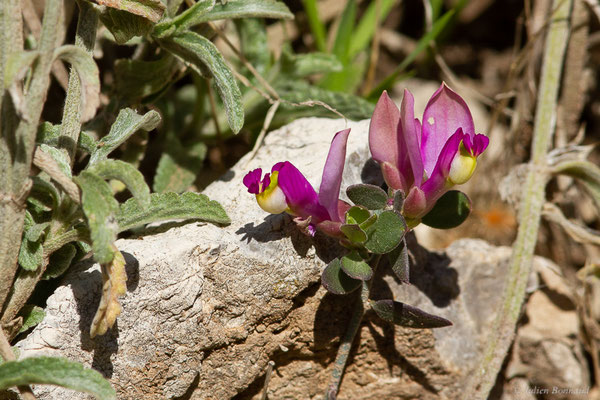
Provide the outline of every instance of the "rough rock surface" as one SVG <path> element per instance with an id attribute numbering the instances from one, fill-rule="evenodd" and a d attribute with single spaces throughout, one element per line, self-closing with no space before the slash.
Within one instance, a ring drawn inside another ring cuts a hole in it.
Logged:
<path id="1" fill-rule="evenodd" d="M 123 311 L 113 329 L 93 341 L 89 336 L 89 327 L 100 298 L 101 278 L 98 265 L 83 263 L 67 275 L 62 285 L 48 300 L 46 318 L 19 344 L 22 358 L 38 355 L 61 355 L 93 367 L 110 379 L 120 399 L 196 399 L 259 398 L 268 361 L 275 361 L 275 369 L 268 390 L 270 399 L 321 399 L 340 337 L 350 316 L 354 295 L 344 297 L 329 295 L 319 284 L 320 274 L 326 263 L 342 250 L 334 242 L 319 235 L 313 239 L 302 235 L 287 215 L 266 215 L 240 182 L 246 171 L 259 167 L 269 169 L 276 161 L 291 160 L 317 188 L 332 135 L 346 126 L 342 120 L 301 119 L 271 134 L 253 161 L 244 160 L 204 191 L 224 206 L 233 222 L 225 228 L 202 223 L 170 224 L 150 229 L 141 236 L 116 242 L 127 260 L 128 292 L 122 299 Z M 480 240 L 460 240 L 441 253 L 428 253 L 413 242 L 414 264 L 411 273 L 412 285 L 401 285 L 389 271 L 374 284 L 373 298 L 392 298 L 411 304 L 454 321 L 454 326 L 435 330 L 413 330 L 390 326 L 368 313 L 360 329 L 360 344 L 355 347 L 341 387 L 339 399 L 460 399 L 464 380 L 476 367 L 482 346 L 499 305 L 510 249 L 492 246 Z M 367 121 L 352 123 L 343 186 L 372 178 L 368 171 Z M 37 386 L 34 390 L 40 399 L 82 399 L 88 396 L 58 388 Z"/>

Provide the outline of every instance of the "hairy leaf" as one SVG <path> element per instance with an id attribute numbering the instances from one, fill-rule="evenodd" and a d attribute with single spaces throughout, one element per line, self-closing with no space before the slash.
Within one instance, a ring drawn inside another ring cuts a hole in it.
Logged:
<path id="1" fill-rule="evenodd" d="M 362 206 L 352 206 L 346 213 L 346 224 L 361 224 L 371 217 L 369 210 Z"/>
<path id="2" fill-rule="evenodd" d="M 100 19 L 104 25 L 110 32 L 113 36 L 116 43 L 119 44 L 125 44 L 131 39 L 137 36 L 144 36 L 148 34 L 152 31 L 154 24 L 149 20 L 143 17 L 124 11 L 111 8 L 108 8 L 101 13 L 100 14 Z"/>
<path id="3" fill-rule="evenodd" d="M 30 241 L 25 236 L 22 240 L 18 257 L 18 262 L 21 267 L 26 270 L 30 271 L 34 271 L 38 269 L 42 264 L 43 260 L 43 249 L 42 244 L 38 241 Z"/>
<path id="4" fill-rule="evenodd" d="M 56 163 L 60 169 L 63 174 L 70 178 L 72 178 L 70 163 L 68 157 L 64 151 L 44 144 L 40 144 L 40 149 L 45 153 L 51 156 L 51 157 Z"/>
<path id="5" fill-rule="evenodd" d="M 389 260 L 393 271 L 398 278 L 399 278 L 401 282 L 406 283 L 410 283 L 410 273 L 408 251 L 406 240 L 405 237 L 397 248 L 395 248 L 392 252 L 388 253 Z"/>
<path id="6" fill-rule="evenodd" d="M 33 64 L 39 55 L 39 52 L 35 51 L 22 51 L 10 54 L 7 58 L 4 67 L 4 88 L 9 88 L 14 83 L 22 79 Z"/>
<path id="7" fill-rule="evenodd" d="M 68 268 L 75 257 L 77 252 L 77 250 L 75 246 L 71 244 L 67 244 L 62 247 L 53 253 L 50 257 L 48 265 L 42 276 L 42 279 L 47 280 L 61 276 Z"/>
<path id="8" fill-rule="evenodd" d="M 390 300 L 380 300 L 378 301 L 370 301 L 371 306 L 378 316 L 384 320 L 400 326 L 419 329 L 443 327 L 452 325 L 452 322 L 444 318 L 427 313 L 420 309 L 403 303 Z"/>
<path id="9" fill-rule="evenodd" d="M 104 179 L 115 179 L 123 182 L 138 202 L 143 207 L 149 205 L 150 201 L 150 190 L 144 179 L 144 178 L 140 171 L 130 164 L 120 160 L 106 159 L 98 162 L 86 170 L 94 174 L 95 174 Z"/>
<path id="10" fill-rule="evenodd" d="M 444 194 L 436 203 L 431 211 L 421 219 L 424 224 L 437 229 L 450 229 L 460 225 L 469 217 L 471 210 L 471 202 L 467 195 L 459 191 L 453 190 Z"/>
<path id="11" fill-rule="evenodd" d="M 81 190 L 81 196 L 82 206 L 88 225 L 92 242 L 92 246 L 95 260 L 102 264 L 111 262 L 114 256 L 113 243 L 116 239 L 118 228 L 117 222 L 115 216 L 119 209 L 119 204 L 114 198 L 111 188 L 106 181 L 96 174 L 83 170 L 78 177 L 73 178 Z"/>
<path id="12" fill-rule="evenodd" d="M 181 193 L 189 188 L 202 168 L 207 151 L 207 146 L 202 142 L 198 142 L 189 147 L 189 149 L 185 148 L 175 137 L 168 142 L 166 151 L 161 156 L 157 169 L 154 181 L 153 188 L 155 192 L 172 192 Z"/>
<path id="13" fill-rule="evenodd" d="M 287 52 L 283 52 L 282 57 L 282 68 L 283 72 L 289 75 L 300 78 L 315 74 L 341 71 L 343 67 L 342 65 L 335 55 L 323 53 L 293 54 Z"/>
<path id="14" fill-rule="evenodd" d="M 159 21 L 164 13 L 166 8 L 161 0 L 94 0 L 99 4 L 113 9 L 125 11 L 129 13 L 143 17 L 148 20 L 155 23 Z"/>
<path id="15" fill-rule="evenodd" d="M 55 210 L 57 209 L 60 202 L 61 196 L 58 190 L 54 184 L 40 176 L 32 176 L 31 179 L 33 183 L 32 189 L 28 198 L 28 203 L 35 199 L 49 206 L 48 209 Z"/>
<path id="16" fill-rule="evenodd" d="M 35 326 L 41 322 L 45 316 L 45 311 L 41 307 L 34 305 L 30 304 L 26 304 L 21 310 L 19 314 L 23 319 L 23 323 L 18 333 L 22 333 Z"/>
<path id="17" fill-rule="evenodd" d="M 204 37 L 194 32 L 187 31 L 170 36 L 159 41 L 161 46 L 186 62 L 197 72 L 202 75 L 206 68 L 212 74 L 220 96 L 223 102 L 228 118 L 229 126 L 234 133 L 238 133 L 242 127 L 244 122 L 244 113 L 241 101 L 241 93 L 234 78 L 233 74 L 220 53 L 213 43 Z"/>
<path id="18" fill-rule="evenodd" d="M 321 277 L 321 284 L 330 292 L 337 294 L 347 294 L 357 289 L 361 286 L 361 280 L 350 278 L 342 269 L 342 262 L 337 258 L 328 264 L 328 265 L 324 270 Z"/>
<path id="19" fill-rule="evenodd" d="M 5 389 L 16 386 L 35 384 L 47 384 L 56 385 L 75 390 L 90 393 L 100 400 L 109 400 L 116 399 L 116 393 L 108 381 L 98 372 L 92 369 L 85 368 L 80 364 L 63 358 L 51 357 L 34 357 L 16 361 L 10 361 L 0 364 L 0 389 Z"/>
<path id="20" fill-rule="evenodd" d="M 286 80 L 275 83 L 275 89 L 280 95 L 284 99 L 290 102 L 297 103 L 305 102 L 311 100 L 317 100 L 325 103 L 332 107 L 350 119 L 357 120 L 368 118 L 372 115 L 374 109 L 374 105 L 359 97 L 346 93 L 335 92 L 308 84 L 307 82 L 300 80 Z M 279 109 L 284 110 L 295 117 L 298 116 L 313 116 L 338 117 L 337 115 L 319 105 L 311 107 L 282 104 Z"/>
<path id="21" fill-rule="evenodd" d="M 283 2 L 271 0 L 255 0 L 251 1 L 241 0 L 229 0 L 225 2 L 220 2 L 209 12 L 196 20 L 196 23 L 201 23 L 216 20 L 243 18 L 257 18 L 288 19 L 293 19 L 294 16 Z"/>
<path id="22" fill-rule="evenodd" d="M 100 81 L 98 68 L 91 55 L 86 52 L 83 48 L 73 45 L 64 45 L 55 49 L 54 54 L 55 58 L 68 62 L 72 66 L 72 70 L 76 71 L 80 82 L 81 98 L 81 122 L 89 121 L 95 114 L 100 102 Z"/>
<path id="23" fill-rule="evenodd" d="M 239 19 L 235 20 L 235 25 L 237 29 L 240 42 L 241 51 L 246 59 L 256 70 L 260 74 L 264 76 L 271 64 L 271 54 L 268 47 L 267 34 L 264 21 L 259 19 Z M 244 66 L 246 73 L 249 78 L 252 74 L 246 71 Z"/>
<path id="24" fill-rule="evenodd" d="M 95 140 L 87 133 L 83 131 L 81 131 L 79 136 L 78 143 L 78 149 L 87 152 L 88 154 L 92 154 L 96 149 L 97 148 L 97 144 Z"/>
<path id="25" fill-rule="evenodd" d="M 367 239 L 366 233 L 362 230 L 358 224 L 344 224 L 340 226 L 341 232 L 347 237 L 350 242 L 359 244 L 364 243 Z"/>
<path id="26" fill-rule="evenodd" d="M 126 293 L 126 285 L 127 277 L 125 269 L 125 260 L 121 252 L 113 245 L 114 257 L 112 261 L 101 265 L 103 284 L 101 300 L 91 325 L 90 330 L 90 337 L 93 338 L 97 335 L 103 335 L 113 326 L 122 310 L 118 298 Z"/>
<path id="27" fill-rule="evenodd" d="M 106 159 L 107 155 L 113 151 L 133 134 L 137 131 L 141 129 L 149 131 L 157 127 L 160 121 L 160 116 L 158 112 L 152 110 L 143 115 L 140 115 L 130 108 L 126 108 L 121 110 L 112 126 L 108 135 L 104 137 L 98 142 L 96 150 L 91 155 L 88 166 L 93 165 L 99 161 Z"/>
<path id="28" fill-rule="evenodd" d="M 342 269 L 349 277 L 363 281 L 371 279 L 373 275 L 373 272 L 371 268 L 356 251 L 354 251 L 342 257 L 341 262 L 342 266 L 341 267 Z"/>
<path id="29" fill-rule="evenodd" d="M 365 243 L 366 248 L 373 253 L 378 254 L 384 254 L 389 252 L 396 248 L 403 238 L 407 228 L 404 219 L 397 213 L 393 211 L 382 211 L 373 225 L 366 229 L 368 239 Z"/>
<path id="30" fill-rule="evenodd" d="M 387 204 L 388 197 L 385 191 L 378 186 L 367 184 L 356 184 L 350 186 L 346 189 L 346 193 L 351 201 L 356 204 L 363 206 L 371 210 L 383 209 Z"/>
<path id="31" fill-rule="evenodd" d="M 229 224 L 230 220 L 222 206 L 217 202 L 209 199 L 206 195 L 189 192 L 180 195 L 173 193 L 152 193 L 150 207 L 140 208 L 138 204 L 130 199 L 121 205 L 117 218 L 119 226 L 119 231 L 123 231 L 153 222 L 177 219 L 197 219 L 203 221 L 219 224 Z"/>
<path id="32" fill-rule="evenodd" d="M 174 18 L 157 24 L 153 32 L 153 35 L 158 38 L 164 37 L 176 33 L 176 31 L 182 31 L 187 30 L 191 27 L 199 24 L 205 21 L 200 20 L 206 14 L 215 7 L 215 0 L 199 0 L 192 6 Z"/>
<path id="33" fill-rule="evenodd" d="M 119 96 L 128 101 L 138 101 L 143 98 L 160 92 L 171 83 L 171 80 L 179 69 L 178 64 L 175 58 L 168 54 L 157 60 L 153 61 L 144 61 L 129 59 L 120 59 L 115 62 L 115 88 Z"/>

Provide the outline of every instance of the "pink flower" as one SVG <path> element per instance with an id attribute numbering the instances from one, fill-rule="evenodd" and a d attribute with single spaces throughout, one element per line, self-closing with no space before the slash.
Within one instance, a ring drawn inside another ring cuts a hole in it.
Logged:
<path id="1" fill-rule="evenodd" d="M 405 89 L 400 111 L 389 97 L 387 92 L 383 92 L 376 106 L 371 120 L 369 132 L 369 144 L 372 156 L 380 164 L 385 181 L 392 190 L 402 190 L 406 196 L 403 208 L 403 214 L 406 218 L 418 220 L 432 209 L 438 199 L 454 185 L 464 183 L 470 179 L 476 166 L 476 158 L 488 147 L 489 139 L 484 135 L 475 133 L 473 121 L 469 108 L 460 96 L 443 83 L 431 97 L 425 109 L 422 123 L 414 117 L 414 99 L 411 93 Z"/>

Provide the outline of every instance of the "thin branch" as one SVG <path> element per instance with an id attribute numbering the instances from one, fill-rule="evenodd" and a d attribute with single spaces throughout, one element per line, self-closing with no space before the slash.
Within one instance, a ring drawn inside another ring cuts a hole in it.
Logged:
<path id="1" fill-rule="evenodd" d="M 267 131 L 278 108 L 280 104 L 280 101 L 276 101 L 269 109 L 267 113 L 264 121 L 263 126 L 259 134 L 245 166 L 247 166 L 249 162 L 253 159 L 261 146 Z"/>
<path id="2" fill-rule="evenodd" d="M 482 358 L 474 375 L 468 384 L 464 398 L 479 400 L 487 399 L 513 340 L 516 326 L 526 294 L 526 288 L 533 262 L 533 255 L 537 239 L 547 179 L 547 155 L 555 127 L 557 98 L 561 77 L 561 72 L 569 31 L 569 17 L 572 7 L 572 0 L 555 0 L 554 4 L 556 11 L 552 16 L 546 41 L 536 111 L 531 161 L 531 166 L 528 170 L 523 188 L 524 192 L 521 199 L 519 220 L 520 224 L 511 259 L 509 272 L 504 292 L 504 300 L 493 327 Z"/>

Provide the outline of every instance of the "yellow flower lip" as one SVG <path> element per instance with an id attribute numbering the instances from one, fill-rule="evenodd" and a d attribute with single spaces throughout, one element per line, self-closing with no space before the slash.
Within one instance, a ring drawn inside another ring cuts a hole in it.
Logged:
<path id="1" fill-rule="evenodd" d="M 455 156 L 451 164 L 448 178 L 450 182 L 456 185 L 463 184 L 467 182 L 470 179 L 474 172 L 477 162 L 475 157 L 469 154 L 464 154 L 461 152 Z"/>
<path id="2" fill-rule="evenodd" d="M 263 188 L 261 182 L 259 192 L 256 196 L 257 201 L 260 207 L 265 211 L 272 214 L 278 214 L 286 211 L 288 207 L 285 195 L 278 185 L 278 171 L 272 171 L 270 178 L 270 183 L 267 188 Z"/>

